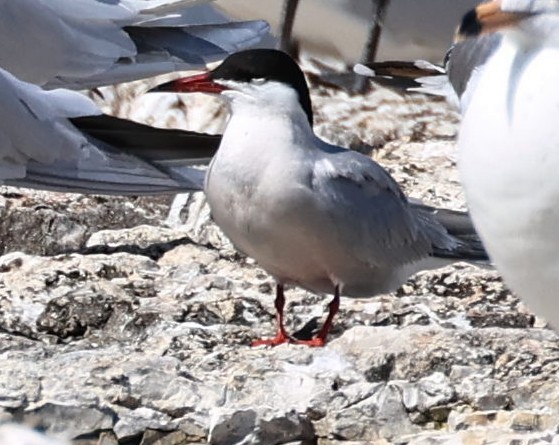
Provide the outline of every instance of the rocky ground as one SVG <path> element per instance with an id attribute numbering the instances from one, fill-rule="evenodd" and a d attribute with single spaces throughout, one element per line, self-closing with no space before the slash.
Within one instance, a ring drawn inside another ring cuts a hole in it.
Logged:
<path id="1" fill-rule="evenodd" d="M 559 444 L 559 349 L 556 334 L 504 287 L 496 271 L 460 264 L 414 276 L 396 292 L 367 299 L 344 299 L 328 346 L 314 349 L 288 344 L 271 349 L 249 347 L 251 340 L 274 333 L 273 282 L 254 262 L 237 254 L 211 221 L 201 193 L 187 197 L 188 206 L 166 223 L 171 197 L 129 199 L 56 194 L 3 187 L 0 191 L 0 418 L 0 444 L 44 443 L 23 440 L 20 430 L 6 423 L 25 423 L 80 445 L 295 444 L 302 445 Z M 465 207 L 455 166 L 455 137 L 459 118 L 444 102 L 419 96 L 403 98 L 385 89 L 355 97 L 311 77 L 318 133 L 327 139 L 370 154 L 392 172 L 408 194 L 432 204 L 461 209 Z M 225 112 L 214 102 L 198 97 L 153 96 L 133 101 L 132 97 L 144 84 L 102 90 L 108 111 L 156 124 L 219 131 Z M 288 290 L 288 329 L 303 337 L 321 324 L 328 299 L 297 289 Z"/>

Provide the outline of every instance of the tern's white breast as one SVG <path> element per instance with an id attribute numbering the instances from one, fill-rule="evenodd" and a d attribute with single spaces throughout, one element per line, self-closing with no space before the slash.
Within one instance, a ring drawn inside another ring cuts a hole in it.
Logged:
<path id="1" fill-rule="evenodd" d="M 484 67 L 469 105 L 465 112 L 459 138 L 460 161 L 459 165 L 473 219 L 490 254 L 509 286 L 523 297 L 532 309 L 544 316 L 555 326 L 559 326 L 559 305 L 555 300 L 559 295 L 559 90 L 556 79 L 559 65 L 559 49 L 543 47 L 519 49 L 511 39 L 505 39 L 503 45 Z"/>

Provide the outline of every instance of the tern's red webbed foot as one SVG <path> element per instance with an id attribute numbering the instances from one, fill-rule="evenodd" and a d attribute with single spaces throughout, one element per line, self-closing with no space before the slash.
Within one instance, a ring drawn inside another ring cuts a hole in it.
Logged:
<path id="1" fill-rule="evenodd" d="M 261 346 L 269 346 L 273 347 L 285 343 L 289 343 L 293 341 L 286 335 L 280 332 L 274 337 L 267 339 L 261 339 L 253 341 L 251 344 L 252 347 Z"/>
<path id="2" fill-rule="evenodd" d="M 300 345 L 305 345 L 311 347 L 322 347 L 326 344 L 326 340 L 334 318 L 339 308 L 340 293 L 339 286 L 336 286 L 333 300 L 329 303 L 329 311 L 328 316 L 320 332 L 313 338 L 309 340 L 298 340 L 291 337 L 286 333 L 283 323 L 283 313 L 285 302 L 283 285 L 278 284 L 276 288 L 276 297 L 275 301 L 276 317 L 278 328 L 277 334 L 274 338 L 257 340 L 252 342 L 250 346 L 276 346 L 285 343 L 290 343 Z"/>
<path id="3" fill-rule="evenodd" d="M 278 328 L 276 336 L 274 338 L 266 339 L 262 339 L 256 340 L 251 343 L 251 346 L 277 346 L 281 344 L 291 342 L 291 338 L 286 333 L 283 323 L 283 312 L 285 304 L 284 289 L 282 284 L 276 284 L 276 296 L 274 304 L 276 311 L 276 320 Z"/>
<path id="4" fill-rule="evenodd" d="M 311 347 L 321 347 L 325 346 L 326 342 L 326 340 L 322 338 L 318 337 L 315 337 L 309 340 L 292 340 L 291 343 L 299 345 L 303 345 Z"/>

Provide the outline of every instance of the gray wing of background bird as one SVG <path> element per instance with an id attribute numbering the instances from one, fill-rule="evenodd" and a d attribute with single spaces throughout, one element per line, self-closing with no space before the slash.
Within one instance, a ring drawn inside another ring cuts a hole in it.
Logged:
<path id="1" fill-rule="evenodd" d="M 500 33 L 492 33 L 474 38 L 466 39 L 456 43 L 449 49 L 446 60 L 446 72 L 449 80 L 457 95 L 462 97 L 473 75 L 490 57 L 501 43 L 502 37 Z"/>
<path id="2" fill-rule="evenodd" d="M 48 88 L 63 87 L 78 89 L 90 88 L 112 83 L 135 80 L 168 72 L 202 67 L 209 62 L 224 58 L 227 54 L 257 44 L 268 31 L 267 23 L 260 21 L 231 23 L 226 17 L 207 5 L 194 5 L 201 1 L 185 0 L 55 0 L 1 0 L 0 5 L 0 66 L 23 80 Z"/>
<path id="3" fill-rule="evenodd" d="M 446 54 L 444 67 L 431 64 L 425 61 L 389 61 L 366 64 L 359 64 L 355 66 L 354 71 L 359 74 L 369 77 L 375 82 L 401 92 L 416 92 L 446 97 L 449 102 L 458 107 L 462 101 L 462 97 L 468 85 L 475 74 L 494 52 L 501 42 L 501 34 L 488 34 L 476 38 L 466 39 L 453 44 Z"/>
<path id="4" fill-rule="evenodd" d="M 347 150 L 333 150 L 329 155 L 323 169 L 319 166 L 314 173 L 312 184 L 318 195 L 324 196 L 320 204 L 324 213 L 329 216 L 320 224 L 328 224 L 335 229 L 343 245 L 350 246 L 355 256 L 373 266 L 397 266 L 423 259 L 433 254 L 435 249 L 452 250 L 461 243 L 447 233 L 446 229 L 428 213 L 411 206 L 397 184 L 387 172 L 372 160 Z"/>
<path id="5" fill-rule="evenodd" d="M 58 90 L 46 91 L 35 85 L 20 81 L 4 70 L 0 70 L 0 116 L 2 123 L 0 130 L 0 181 L 6 184 L 69 192 L 81 192 L 111 194 L 143 194 L 166 193 L 202 189 L 204 173 L 191 165 L 208 162 L 219 146 L 220 137 L 176 130 L 163 130 L 104 115 L 91 100 L 79 93 L 68 90 Z"/>

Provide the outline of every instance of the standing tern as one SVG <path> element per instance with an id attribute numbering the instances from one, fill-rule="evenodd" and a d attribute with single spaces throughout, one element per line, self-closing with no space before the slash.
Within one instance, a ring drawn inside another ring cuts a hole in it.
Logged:
<path id="1" fill-rule="evenodd" d="M 268 26 L 264 21 L 234 22 L 208 5 L 199 5 L 200 0 L 0 0 L 0 66 L 22 80 L 50 88 L 62 87 L 76 89 L 84 89 L 145 78 L 164 73 L 205 67 L 207 63 L 223 59 L 229 53 L 253 46 L 268 33 Z"/>
<path id="2" fill-rule="evenodd" d="M 204 172 L 192 166 L 198 164 L 207 163 L 219 146 L 220 137 L 177 130 L 163 130 L 102 114 L 93 101 L 80 93 L 62 89 L 46 91 L 37 86 L 19 80 L 5 70 L 0 69 L 0 113 L 3 117 L 0 129 L 0 182 L 11 185 L 67 192 L 109 194 L 148 194 L 171 193 L 202 189 Z"/>
<path id="3" fill-rule="evenodd" d="M 559 126 L 554 122 L 559 108 L 559 90 L 556 86 L 557 67 L 559 67 L 559 0 L 501 0 L 482 4 L 465 16 L 459 30 L 462 38 L 477 38 L 496 31 L 501 37 L 499 45 L 486 62 L 475 70 L 462 97 L 462 111 L 463 117 L 458 139 L 459 153 L 459 168 L 473 220 L 492 259 L 508 285 L 523 298 L 531 309 L 545 317 L 552 326 L 559 329 L 559 307 L 557 300 L 559 289 Z"/>
<path id="4" fill-rule="evenodd" d="M 453 228 L 443 216 L 445 212 L 410 203 L 391 176 L 369 157 L 322 141 L 312 131 L 313 116 L 308 87 L 302 71 L 288 55 L 276 50 L 255 49 L 232 54 L 214 71 L 162 84 L 155 91 L 198 91 L 221 94 L 230 104 L 231 114 L 218 151 L 211 164 L 206 177 L 205 190 L 213 218 L 238 249 L 252 257 L 276 279 L 276 303 L 278 331 L 274 338 L 256 341 L 254 345 L 274 345 L 294 341 L 283 327 L 284 285 L 293 284 L 315 292 L 334 294 L 325 323 L 315 339 L 297 342 L 315 346 L 323 346 L 334 317 L 339 308 L 339 296 L 365 297 L 393 290 L 417 270 L 438 266 L 450 259 L 486 259 L 485 252 L 479 243 L 450 233 Z M 464 214 L 449 212 L 462 223 L 469 218 Z"/>

